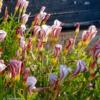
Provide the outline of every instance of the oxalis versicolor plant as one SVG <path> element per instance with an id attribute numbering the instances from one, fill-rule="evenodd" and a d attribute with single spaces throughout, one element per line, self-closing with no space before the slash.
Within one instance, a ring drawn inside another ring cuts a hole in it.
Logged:
<path id="1" fill-rule="evenodd" d="M 40 11 L 35 17 L 30 27 L 26 25 L 27 22 L 30 16 L 30 14 L 26 14 L 26 10 L 29 3 L 28 1 L 24 0 L 17 0 L 14 13 L 13 15 L 10 15 L 7 9 L 8 8 L 5 8 L 5 12 L 3 17 L 0 20 L 0 100 L 4 99 L 5 100 L 12 99 L 12 100 L 16 99 L 27 100 L 79 100 L 99 100 L 100 98 L 100 40 L 97 41 L 92 47 L 88 47 L 89 43 L 90 43 L 97 33 L 97 28 L 93 25 L 91 25 L 87 30 L 83 31 L 82 36 L 76 43 L 76 41 L 80 30 L 80 26 L 78 22 L 76 25 L 76 29 L 74 33 L 74 37 L 72 37 L 66 40 L 64 44 L 59 44 L 60 42 L 59 41 L 62 28 L 62 24 L 59 20 L 55 20 L 53 25 L 51 26 L 45 24 L 48 20 L 50 16 L 51 15 L 45 12 L 45 7 L 42 7 Z M 0 0 L 0 10 L 2 7 L 2 0 Z"/>

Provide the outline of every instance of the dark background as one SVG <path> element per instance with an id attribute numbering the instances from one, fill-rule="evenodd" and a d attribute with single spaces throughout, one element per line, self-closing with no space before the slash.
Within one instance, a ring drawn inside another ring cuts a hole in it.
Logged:
<path id="1" fill-rule="evenodd" d="M 52 14 L 51 19 L 50 17 L 49 24 L 51 24 L 55 18 L 56 19 L 57 19 L 61 21 L 66 25 L 64 26 L 70 26 L 75 24 L 73 23 L 79 22 L 83 25 L 94 23 L 100 23 L 100 0 L 28 0 L 30 1 L 27 11 L 28 13 L 31 12 L 31 20 L 32 20 L 35 14 L 40 11 L 41 6 L 46 6 L 46 11 Z M 13 13 L 14 9 L 14 7 L 16 3 L 17 0 L 4 0 L 4 4 L 3 8 L 4 10 L 5 6 L 8 6 L 9 10 Z"/>

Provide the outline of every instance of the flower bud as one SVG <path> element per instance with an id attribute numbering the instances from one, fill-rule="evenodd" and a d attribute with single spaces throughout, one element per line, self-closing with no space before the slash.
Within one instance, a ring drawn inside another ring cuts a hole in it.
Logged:
<path id="1" fill-rule="evenodd" d="M 18 11 L 19 9 L 20 14 L 23 13 L 25 13 L 29 3 L 29 1 L 23 0 L 18 0 L 15 8 L 15 13 L 14 11 L 15 15 Z"/>
<path id="2" fill-rule="evenodd" d="M 17 0 L 17 2 L 15 8 L 15 12 L 14 13 L 16 14 L 20 6 L 20 2 L 23 0 Z"/>
<path id="3" fill-rule="evenodd" d="M 54 49 L 54 55 L 55 57 L 59 57 L 60 54 L 62 50 L 62 45 L 60 44 L 56 44 L 55 48 Z"/>
<path id="4" fill-rule="evenodd" d="M 83 32 L 82 37 L 82 41 L 83 45 L 87 46 L 90 42 L 96 35 L 97 31 L 96 27 L 93 25 L 91 25 L 88 29 L 88 30 Z"/>
<path id="5" fill-rule="evenodd" d="M 26 0 L 21 0 L 20 3 L 19 12 L 20 14 L 23 13 L 24 6 L 26 2 Z"/>
<path id="6" fill-rule="evenodd" d="M 5 38 L 7 34 L 4 30 L 0 30 L 0 42 L 2 42 Z"/>
<path id="7" fill-rule="evenodd" d="M 25 68 L 23 78 L 24 81 L 26 82 L 30 72 L 30 68 Z"/>
<path id="8" fill-rule="evenodd" d="M 55 24 L 51 26 L 51 32 L 50 33 L 51 41 L 57 41 L 62 29 L 61 24 L 61 22 L 57 20 L 55 20 L 54 23 Z"/>
<path id="9" fill-rule="evenodd" d="M 77 67 L 74 72 L 73 75 L 76 75 L 80 72 L 85 72 L 86 71 L 86 67 L 84 62 L 81 60 L 80 59 L 77 63 Z"/>
<path id="10" fill-rule="evenodd" d="M 21 37 L 20 40 L 20 47 L 24 50 L 26 47 L 26 45 L 24 37 Z"/>
<path id="11" fill-rule="evenodd" d="M 4 15 L 4 21 L 6 22 L 7 21 L 9 16 L 7 7 L 6 7 Z"/>
<path id="12" fill-rule="evenodd" d="M 20 27 L 23 33 L 24 31 L 25 33 L 26 27 L 25 23 L 24 25 L 23 23 Z"/>
<path id="13" fill-rule="evenodd" d="M 62 25 L 62 22 L 58 21 L 60 20 L 55 20 L 54 23 L 54 25 L 58 27 Z"/>
<path id="14" fill-rule="evenodd" d="M 49 81 L 50 85 L 55 85 L 55 84 L 57 80 L 57 76 L 54 74 L 50 74 Z"/>
<path id="15" fill-rule="evenodd" d="M 69 69 L 66 65 L 60 65 L 60 79 L 64 79 L 69 73 L 71 71 L 70 67 Z"/>
<path id="16" fill-rule="evenodd" d="M 68 52 L 72 47 L 74 43 L 74 39 L 73 38 L 69 38 L 71 39 L 67 39 L 69 40 L 67 41 L 64 49 L 64 53 L 67 54 Z"/>
<path id="17" fill-rule="evenodd" d="M 21 24 L 24 24 L 24 26 L 27 22 L 29 18 L 29 14 L 23 14 L 21 18 Z"/>
<path id="18" fill-rule="evenodd" d="M 23 8 L 23 13 L 25 13 L 27 8 L 29 4 L 29 1 L 26 1 Z"/>
<path id="19" fill-rule="evenodd" d="M 44 6 L 42 6 L 41 10 L 40 8 L 40 13 L 45 11 L 46 7 Z"/>
<path id="20" fill-rule="evenodd" d="M 75 35 L 76 37 L 79 33 L 80 29 L 80 23 L 76 23 L 75 25 L 76 29 L 75 31 Z"/>
<path id="21" fill-rule="evenodd" d="M 46 25 L 42 25 L 42 30 L 44 31 L 43 38 L 43 42 L 47 42 L 49 33 L 49 30 L 50 26 Z"/>

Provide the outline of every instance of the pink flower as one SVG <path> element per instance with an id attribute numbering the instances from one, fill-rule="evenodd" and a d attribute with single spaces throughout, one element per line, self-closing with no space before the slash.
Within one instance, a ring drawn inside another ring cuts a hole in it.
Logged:
<path id="1" fill-rule="evenodd" d="M 83 32 L 82 36 L 82 40 L 83 44 L 88 45 L 92 39 L 96 36 L 97 30 L 95 26 L 93 25 L 91 25 L 88 29 L 88 30 Z"/>
<path id="2" fill-rule="evenodd" d="M 62 45 L 60 44 L 56 44 L 55 48 L 54 49 L 54 55 L 55 57 L 59 57 L 60 54 L 62 50 Z"/>
<path id="3" fill-rule="evenodd" d="M 26 24 L 28 20 L 30 15 L 28 14 L 23 14 L 21 18 L 21 24 L 25 24 L 24 25 Z"/>
<path id="4" fill-rule="evenodd" d="M 47 42 L 49 33 L 50 31 L 49 30 L 50 26 L 46 25 L 42 25 L 41 27 L 39 26 L 34 26 L 33 35 L 36 36 L 37 36 L 37 38 L 43 42 Z"/>
<path id="5" fill-rule="evenodd" d="M 38 39 L 44 42 L 47 42 L 48 37 L 49 33 L 49 30 L 50 26 L 46 25 L 42 25 L 41 27 L 39 26 L 34 26 L 34 28 L 32 32 L 33 37 L 34 36 L 37 36 Z"/>
<path id="6" fill-rule="evenodd" d="M 4 61 L 2 60 L 0 60 L 0 73 L 6 69 L 7 67 L 4 63 Z"/>
<path id="7" fill-rule="evenodd" d="M 7 34 L 4 30 L 0 30 L 0 42 L 2 42 L 5 38 Z"/>
<path id="8" fill-rule="evenodd" d="M 37 79 L 33 76 L 29 76 L 26 81 L 26 84 L 29 89 L 29 90 L 31 93 L 33 89 L 34 90 L 36 87 L 35 86 L 37 82 Z"/>
<path id="9" fill-rule="evenodd" d="M 44 12 L 46 8 L 45 6 L 42 6 L 40 10 L 40 13 Z"/>
<path id="10" fill-rule="evenodd" d="M 85 72 L 86 71 L 86 67 L 84 62 L 81 60 L 80 59 L 77 63 L 77 67 L 74 72 L 73 75 L 76 75 L 80 72 Z"/>
<path id="11" fill-rule="evenodd" d="M 29 4 L 29 1 L 26 1 L 23 8 L 23 13 L 25 13 L 27 8 Z"/>
<path id="12" fill-rule="evenodd" d="M 47 14 L 45 11 L 44 13 L 45 7 L 42 7 L 40 11 L 40 16 L 39 16 L 41 21 L 44 20 Z"/>
<path id="13" fill-rule="evenodd" d="M 71 49 L 74 43 L 74 39 L 73 38 L 69 38 L 67 42 L 66 41 L 65 50 L 64 48 L 65 53 L 67 53 L 69 49 L 70 50 Z"/>
<path id="14" fill-rule="evenodd" d="M 42 33 L 41 31 L 42 35 L 42 38 L 40 38 L 44 41 L 42 42 L 47 42 L 49 34 L 50 30 L 49 32 L 50 26 L 46 25 L 42 25 L 41 29 Z"/>
<path id="15" fill-rule="evenodd" d="M 20 5 L 19 10 L 20 14 L 23 13 L 24 7 L 26 3 L 26 0 L 20 0 Z"/>
<path id="16" fill-rule="evenodd" d="M 50 27 L 49 25 L 42 25 L 42 29 L 44 30 L 46 36 L 48 36 Z"/>
<path id="17" fill-rule="evenodd" d="M 19 8 L 20 4 L 21 3 L 19 2 L 23 0 L 17 0 L 16 7 Z"/>
<path id="18" fill-rule="evenodd" d="M 13 78 L 16 78 L 16 76 L 20 76 L 21 72 L 22 73 L 24 66 L 22 62 L 23 61 L 14 60 L 10 60 L 9 64 L 11 72 Z"/>
<path id="19" fill-rule="evenodd" d="M 29 3 L 29 1 L 23 0 L 18 0 L 15 8 L 15 15 L 18 10 L 21 12 L 19 13 L 25 13 Z"/>
<path id="20" fill-rule="evenodd" d="M 62 25 L 62 22 L 56 19 L 54 22 L 54 25 L 58 27 Z"/>
<path id="21" fill-rule="evenodd" d="M 86 29 L 84 32 L 83 30 L 82 37 L 82 41 L 86 41 L 89 35 L 89 34 Z"/>
<path id="22" fill-rule="evenodd" d="M 61 26 L 61 22 L 57 20 L 55 20 L 54 23 L 54 25 L 52 25 L 51 29 L 52 27 L 51 32 L 51 37 L 53 38 L 57 38 L 61 32 L 62 28 Z"/>
<path id="23" fill-rule="evenodd" d="M 88 32 L 90 32 L 92 36 L 92 38 L 94 38 L 97 32 L 96 26 L 95 25 L 91 25 L 88 29 Z"/>
<path id="24" fill-rule="evenodd" d="M 15 8 L 15 14 L 17 12 L 20 7 L 21 3 L 23 0 L 17 0 L 17 2 Z"/>
<path id="25" fill-rule="evenodd" d="M 76 27 L 75 34 L 76 35 L 79 33 L 80 29 L 80 23 L 76 23 L 75 26 Z"/>
<path id="26" fill-rule="evenodd" d="M 8 12 L 8 8 L 6 6 L 4 16 L 4 21 L 7 21 L 9 16 Z"/>
<path id="27" fill-rule="evenodd" d="M 42 21 L 44 21 L 47 17 L 48 14 L 45 12 L 44 11 L 46 7 L 43 6 L 40 11 L 41 12 L 37 14 L 34 19 L 33 23 L 34 27 L 36 25 L 41 25 Z"/>

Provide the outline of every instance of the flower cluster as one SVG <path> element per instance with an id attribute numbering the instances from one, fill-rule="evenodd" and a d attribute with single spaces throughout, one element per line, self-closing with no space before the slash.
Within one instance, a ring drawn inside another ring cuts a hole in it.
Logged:
<path id="1" fill-rule="evenodd" d="M 17 2 L 15 8 L 14 15 L 10 17 L 10 12 L 8 15 L 8 11 L 6 7 L 5 12 L 3 19 L 4 18 L 3 22 L 0 22 L 0 89 L 5 89 L 5 91 L 1 93 L 1 95 L 12 96 L 16 97 L 17 96 L 23 98 L 21 99 L 31 100 L 35 99 L 35 100 L 43 98 L 43 100 L 47 100 L 48 98 L 51 100 L 61 99 L 65 100 L 66 98 L 70 99 L 74 99 L 75 97 L 75 100 L 79 99 L 79 94 L 81 95 L 80 99 L 90 99 L 90 94 L 94 99 L 95 100 L 94 95 L 98 96 L 99 93 L 97 89 L 99 86 L 99 82 L 100 82 L 98 78 L 100 75 L 99 70 L 100 72 L 100 39 L 95 43 L 93 47 L 87 45 L 89 45 L 89 44 L 96 35 L 97 33 L 97 29 L 95 25 L 91 25 L 87 30 L 83 31 L 82 36 L 78 41 L 76 41 L 78 36 L 80 33 L 80 24 L 78 23 L 75 24 L 76 29 L 74 33 L 74 37 L 71 37 L 65 41 L 65 44 L 61 43 L 60 39 L 61 37 L 62 26 L 62 22 L 56 19 L 53 24 L 51 26 L 46 24 L 51 15 L 51 14 L 45 12 L 46 7 L 43 6 L 40 10 L 35 16 L 30 27 L 27 27 L 27 23 L 29 19 L 30 15 L 31 14 L 26 14 L 26 10 L 28 6 L 29 2 L 30 1 L 24 0 L 17 0 Z M 96 94 L 92 93 L 91 89 L 88 89 L 92 87 L 96 93 Z M 2 0 L 0 0 L 0 9 L 1 11 L 2 4 Z M 72 98 L 69 97 L 71 96 Z"/>

